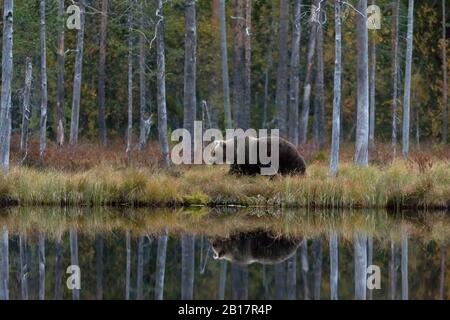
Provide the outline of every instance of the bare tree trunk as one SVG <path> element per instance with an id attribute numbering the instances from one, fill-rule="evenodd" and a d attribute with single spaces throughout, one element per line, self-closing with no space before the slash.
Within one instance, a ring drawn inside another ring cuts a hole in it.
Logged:
<path id="1" fill-rule="evenodd" d="M 107 143 L 106 122 L 105 117 L 105 92 L 106 70 L 106 57 L 107 35 L 108 13 L 108 0 L 101 0 L 101 12 L 100 29 L 99 52 L 99 73 L 98 96 L 98 123 L 100 143 L 105 146 Z"/>
<path id="2" fill-rule="evenodd" d="M 368 39 L 367 18 L 367 14 L 366 10 L 367 6 L 367 0 L 359 0 L 358 5 L 359 14 L 357 16 L 357 45 L 358 49 L 357 62 L 357 92 L 357 109 L 356 132 L 356 139 L 355 162 L 358 166 L 368 166 L 368 160 L 369 116 L 369 97 L 368 74 Z"/>
<path id="3" fill-rule="evenodd" d="M 11 124 L 11 92 L 12 90 L 11 85 L 13 73 L 13 53 L 12 49 L 13 45 L 13 0 L 4 0 L 3 5 L 3 32 L 2 55 L 2 81 L 0 105 L 0 169 L 3 171 L 8 171 L 10 162 L 9 158 L 10 154 Z"/>
<path id="4" fill-rule="evenodd" d="M 399 59 L 398 28 L 399 30 L 399 0 L 394 0 L 393 6 L 392 19 L 392 36 L 391 40 L 392 52 L 392 56 L 391 58 L 393 62 L 392 69 L 392 83 L 393 87 L 392 96 L 392 144 L 394 157 L 396 156 L 397 142 L 397 127 L 398 117 L 397 113 L 398 105 L 398 81 Z"/>
<path id="5" fill-rule="evenodd" d="M 227 262 L 226 260 L 222 260 L 220 263 L 220 269 L 219 288 L 218 299 L 220 300 L 224 300 L 225 298 L 226 287 L 227 267 Z"/>
<path id="6" fill-rule="evenodd" d="M 410 108 L 411 86 L 411 72 L 412 66 L 413 44 L 413 31 L 414 9 L 414 0 L 409 0 L 408 11 L 407 43 L 406 56 L 405 79 L 404 95 L 403 110 L 403 116 L 402 139 L 402 153 L 405 158 L 407 158 L 409 153 L 410 123 Z"/>
<path id="7" fill-rule="evenodd" d="M 338 251 L 338 237 L 336 231 L 331 231 L 330 234 L 329 244 L 330 248 L 330 300 L 338 300 L 338 286 L 339 274 Z M 334 2 L 337 3 L 338 1 Z"/>
<path id="8" fill-rule="evenodd" d="M 294 3 L 294 21 L 292 35 L 292 48 L 290 66 L 289 108 L 288 127 L 289 134 L 288 135 L 289 139 L 294 145 L 298 145 L 299 117 L 299 76 L 300 54 L 301 32 L 301 0 L 296 0 Z"/>
<path id="9" fill-rule="evenodd" d="M 25 84 L 23 96 L 22 115 L 22 119 L 21 138 L 20 143 L 21 159 L 21 163 L 25 160 L 28 150 L 28 131 L 31 111 L 30 106 L 31 91 L 32 73 L 32 65 L 31 58 L 27 56 L 26 61 L 26 67 Z"/>
<path id="10" fill-rule="evenodd" d="M 231 108 L 230 103 L 229 73 L 228 68 L 228 49 L 227 45 L 226 24 L 226 17 L 225 0 L 220 0 L 219 12 L 220 18 L 220 26 L 221 48 L 222 76 L 223 82 L 224 107 L 225 123 L 225 128 L 231 128 L 232 126 Z"/>
<path id="11" fill-rule="evenodd" d="M 143 300 L 143 288 L 144 282 L 143 284 L 144 266 L 144 245 L 145 237 L 141 235 L 138 239 L 138 250 L 137 255 L 138 253 L 137 266 L 137 286 L 136 292 L 137 290 L 136 299 L 139 300 Z"/>
<path id="12" fill-rule="evenodd" d="M 320 300 L 321 294 L 321 286 L 322 264 L 322 246 L 320 238 L 316 238 L 318 239 L 314 239 L 312 244 L 313 248 L 313 264 L 314 286 L 314 300 Z"/>
<path id="13" fill-rule="evenodd" d="M 62 300 L 63 296 L 62 279 L 62 271 L 63 249 L 63 243 L 61 238 L 61 234 L 56 241 L 55 248 L 55 288 L 54 299 L 57 300 Z"/>
<path id="14" fill-rule="evenodd" d="M 155 286 L 155 300 L 163 300 L 164 288 L 165 269 L 166 265 L 166 259 L 167 243 L 168 237 L 166 232 L 158 238 L 157 257 L 156 267 Z"/>
<path id="15" fill-rule="evenodd" d="M 78 266 L 79 266 L 78 251 L 78 234 L 76 230 L 72 229 L 71 229 L 69 233 L 70 233 L 69 238 L 70 236 L 70 251 L 71 265 Z M 80 290 L 75 288 L 72 291 L 72 299 L 75 300 L 79 300 L 80 298 Z"/>
<path id="16" fill-rule="evenodd" d="M 402 232 L 402 255 L 401 264 L 402 286 L 402 300 L 408 300 L 409 293 L 408 284 L 408 236 L 404 230 Z"/>
<path id="17" fill-rule="evenodd" d="M 40 0 L 40 38 L 41 60 L 41 64 L 40 68 L 41 74 L 41 101 L 40 112 L 41 110 L 40 119 L 40 157 L 42 157 L 46 150 L 46 143 L 47 121 L 47 107 L 48 103 L 47 88 L 47 70 L 46 47 L 46 4 L 45 0 Z"/>
<path id="18" fill-rule="evenodd" d="M 126 231 L 126 236 L 125 234 L 126 242 L 126 264 L 125 285 L 125 300 L 130 300 L 130 292 L 131 272 L 131 236 L 129 231 Z"/>
<path id="19" fill-rule="evenodd" d="M 28 271 L 29 273 L 28 266 L 27 241 L 27 237 L 26 234 L 22 235 L 23 234 L 19 235 L 19 244 L 20 266 L 20 274 L 21 292 L 21 296 L 22 300 L 28 300 Z"/>
<path id="20" fill-rule="evenodd" d="M 277 73 L 276 96 L 277 120 L 277 127 L 280 131 L 280 135 L 285 137 L 287 134 L 287 116 L 288 78 L 288 40 L 289 18 L 289 0 L 280 0 L 280 6 L 278 42 L 278 62 Z"/>
<path id="21" fill-rule="evenodd" d="M 245 87 L 245 22 L 243 6 L 244 1 L 240 0 L 234 0 L 233 34 L 233 112 L 233 117 L 235 121 L 235 125 L 239 128 L 245 129 Z"/>
<path id="22" fill-rule="evenodd" d="M 64 145 L 65 136 L 64 129 L 65 126 L 64 122 L 64 104 L 65 96 L 64 79 L 65 57 L 65 15 L 65 11 L 64 0 L 58 0 L 58 38 L 57 61 L 57 90 L 56 113 L 56 125 L 57 145 L 61 147 Z"/>
<path id="23" fill-rule="evenodd" d="M 196 7 L 195 0 L 185 0 L 185 50 L 184 73 L 184 114 L 183 123 L 184 129 L 188 130 L 193 138 L 194 134 L 194 123 L 196 120 L 197 101 L 196 96 L 196 65 L 197 57 L 196 53 L 197 47 Z M 194 159 L 193 155 L 202 150 L 195 150 L 194 138 L 191 141 L 191 158 Z"/>
<path id="24" fill-rule="evenodd" d="M 367 282 L 367 236 L 362 234 L 355 235 L 354 244 L 354 248 L 355 286 L 355 300 L 366 300 Z"/>
<path id="25" fill-rule="evenodd" d="M 142 150 L 146 147 L 149 130 L 150 129 L 148 124 L 151 119 L 146 119 L 145 113 L 146 113 L 147 96 L 146 73 L 146 52 L 145 23 L 146 16 L 145 11 L 146 8 L 144 0 L 140 4 L 140 9 L 141 13 L 140 20 L 139 48 L 139 71 L 140 93 L 140 123 L 139 127 L 140 131 L 139 138 L 139 149 Z"/>
<path id="26" fill-rule="evenodd" d="M 310 33 L 308 42 L 308 46 L 306 67 L 306 71 L 303 89 L 302 111 L 300 118 L 299 139 L 299 143 L 303 145 L 305 144 L 307 140 L 308 124 L 310 108 L 310 104 L 312 81 L 312 76 L 314 65 L 314 59 L 316 44 L 317 30 L 321 27 L 320 22 L 320 17 L 323 4 L 321 0 L 314 0 L 314 4 L 312 8 L 311 15 L 309 23 L 310 25 Z"/>
<path id="27" fill-rule="evenodd" d="M 9 300 L 9 240 L 8 229 L 3 225 L 0 236 L 0 300 Z"/>
<path id="28" fill-rule="evenodd" d="M 315 105 L 315 142 L 320 151 L 325 147 L 325 121 L 324 84 L 324 72 L 323 39 L 323 28 L 319 27 L 317 30 L 317 34 L 316 47 L 317 53 L 316 57 L 317 61 L 315 82 L 316 80 Z"/>
<path id="29" fill-rule="evenodd" d="M 292 257 L 287 260 L 287 272 L 286 270 L 287 276 L 287 296 L 286 298 L 290 300 L 295 300 L 296 298 L 297 287 L 296 262 L 296 256 L 297 258 L 296 252 Z"/>
<path id="30" fill-rule="evenodd" d="M 303 284 L 304 300 L 309 300 L 310 298 L 308 282 L 309 265 L 308 260 L 308 246 L 307 241 L 308 240 L 304 239 L 301 246 L 301 263 Z"/>
<path id="31" fill-rule="evenodd" d="M 446 0 L 442 0 L 442 54 L 443 66 L 442 64 L 443 72 L 443 119 L 442 140 L 443 144 L 447 144 L 448 140 L 448 75 L 447 54 L 447 50 L 446 27 L 446 6 L 445 4 Z"/>
<path id="32" fill-rule="evenodd" d="M 132 145 L 132 121 L 133 99 L 133 35 L 132 37 L 133 29 L 132 31 L 133 25 L 133 2 L 130 2 L 130 5 L 128 17 L 128 93 L 127 116 L 126 153 L 127 157 L 131 151 Z"/>
<path id="33" fill-rule="evenodd" d="M 248 129 L 251 124 L 251 41 L 252 33 L 251 29 L 252 13 L 252 7 L 253 5 L 252 0 L 246 0 L 245 15 L 245 38 L 244 42 L 245 50 L 245 74 L 244 76 L 245 80 L 244 107 L 243 117 L 244 129 Z"/>
<path id="34" fill-rule="evenodd" d="M 159 141 L 163 159 L 163 165 L 168 168 L 170 165 L 169 149 L 167 131 L 167 116 L 166 99 L 165 76 L 165 50 L 164 29 L 163 0 L 157 0 L 157 12 L 156 14 L 158 19 L 156 27 L 157 40 L 157 94 L 158 116 L 158 127 Z"/>
<path id="35" fill-rule="evenodd" d="M 368 236 L 367 247 L 367 265 L 369 266 L 373 264 L 373 238 L 372 236 Z M 368 300 L 372 300 L 373 298 L 373 290 L 369 289 L 368 290 L 367 294 Z"/>
<path id="36" fill-rule="evenodd" d="M 281 300 L 285 299 L 286 293 L 286 265 L 285 261 L 278 263 L 274 265 L 275 273 L 275 299 L 277 300 Z"/>
<path id="37" fill-rule="evenodd" d="M 341 6 L 339 1 L 334 1 L 335 13 L 335 57 L 334 80 L 333 114 L 332 127 L 332 138 L 330 166 L 330 173 L 332 176 L 336 176 L 338 171 L 339 157 L 340 133 L 340 129 L 341 125 L 340 121 L 341 105 L 341 85 L 342 63 L 341 40 Z"/>
<path id="38" fill-rule="evenodd" d="M 231 271 L 232 293 L 232 300 L 248 300 L 248 266 L 231 263 Z"/>
<path id="39" fill-rule="evenodd" d="M 103 261 L 104 243 L 103 239 L 101 235 L 96 235 L 95 239 L 96 255 L 96 299 L 99 300 L 103 300 L 103 268 L 104 264 Z"/>
<path id="40" fill-rule="evenodd" d="M 45 256 L 45 236 L 46 235 L 41 232 L 39 234 L 38 246 L 39 266 L 39 291 L 38 296 L 39 300 L 45 300 L 45 267 L 46 263 Z"/>
<path id="41" fill-rule="evenodd" d="M 370 52 L 370 58 L 371 62 L 370 67 L 371 67 L 370 72 L 369 86 L 370 96 L 370 100 L 369 105 L 370 103 L 369 126 L 369 147 L 372 149 L 375 145 L 375 113 L 376 107 L 375 102 L 376 90 L 376 39 L 375 34 L 372 34 L 372 38 Z M 374 1 L 371 2 L 374 4 Z"/>
<path id="42" fill-rule="evenodd" d="M 85 0 L 79 0 L 80 12 L 80 29 L 77 34 L 77 41 L 75 62 L 75 66 L 73 86 L 72 108 L 71 115 L 71 119 L 70 136 L 69 143 L 72 145 L 76 145 L 78 142 L 79 120 L 80 107 L 81 89 L 82 76 L 83 58 L 84 45 L 85 23 Z"/>
<path id="43" fill-rule="evenodd" d="M 189 235 L 183 235 L 181 240 L 182 250 L 182 262 L 181 285 L 181 300 L 193 300 L 194 286 L 195 262 L 195 236 Z"/>
<path id="44" fill-rule="evenodd" d="M 390 251 L 390 259 L 389 266 L 390 276 L 389 274 L 390 282 L 390 299 L 393 300 L 396 298 L 396 275 L 397 271 L 396 260 L 396 253 L 394 241 L 391 238 Z"/>

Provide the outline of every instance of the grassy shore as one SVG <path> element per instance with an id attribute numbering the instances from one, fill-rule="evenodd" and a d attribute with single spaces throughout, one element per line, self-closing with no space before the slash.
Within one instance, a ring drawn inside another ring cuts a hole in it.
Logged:
<path id="1" fill-rule="evenodd" d="M 425 166 L 411 161 L 397 160 L 383 166 L 377 165 L 361 168 L 349 163 L 342 163 L 338 178 L 329 177 L 327 163 L 313 162 L 308 168 L 306 176 L 280 177 L 270 178 L 262 176 L 250 177 L 238 177 L 227 174 L 227 166 L 194 166 L 190 168 L 175 167 L 169 170 L 133 167 L 116 167 L 106 164 L 100 164 L 84 171 L 72 171 L 47 168 L 42 169 L 19 166 L 13 167 L 9 174 L 0 176 L 0 203 L 7 205 L 31 206 L 40 205 L 75 206 L 157 206 L 164 207 L 198 205 L 210 206 L 229 205 L 268 207 L 304 208 L 409 208 L 448 209 L 450 202 L 450 162 L 443 160 L 434 161 Z"/>
<path id="2" fill-rule="evenodd" d="M 0 230 L 5 228 L 12 234 L 26 234 L 35 239 L 39 233 L 45 233 L 47 237 L 57 239 L 70 230 L 74 230 L 93 239 L 98 233 L 106 237 L 127 231 L 135 237 L 146 235 L 155 236 L 167 233 L 175 237 L 185 233 L 213 237 L 227 237 L 236 233 L 263 230 L 283 237 L 307 238 L 328 237 L 331 230 L 337 232 L 341 239 L 351 241 L 356 234 L 365 234 L 378 240 L 400 242 L 405 233 L 424 242 L 434 241 L 447 244 L 450 240 L 450 217 L 443 212 L 420 212 L 411 216 L 400 214 L 395 215 L 389 214 L 382 210 L 375 211 L 343 210 L 308 212 L 304 210 L 263 210 L 252 208 L 241 209 L 229 208 L 222 210 L 203 208 L 181 209 L 152 209 L 144 208 L 129 210 L 98 208 L 93 210 L 84 208 L 27 208 L 18 207 L 7 209 L 0 217 Z"/>

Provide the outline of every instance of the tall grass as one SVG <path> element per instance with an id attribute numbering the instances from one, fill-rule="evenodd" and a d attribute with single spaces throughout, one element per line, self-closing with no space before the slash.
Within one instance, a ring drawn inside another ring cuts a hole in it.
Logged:
<path id="1" fill-rule="evenodd" d="M 37 169 L 22 167 L 13 167 L 10 173 L 0 177 L 0 204 L 17 204 L 22 206 L 37 205 L 86 206 L 159 206 L 163 207 L 197 205 L 215 206 L 220 205 L 233 205 L 267 207 L 344 208 L 432 208 L 447 209 L 450 204 L 450 163 L 446 161 L 434 161 L 431 165 L 424 167 L 412 161 L 397 160 L 386 166 L 372 166 L 360 168 L 348 163 L 342 163 L 338 177 L 329 177 L 326 164 L 314 163 L 308 168 L 307 176 L 276 177 L 272 178 L 262 176 L 250 177 L 238 177 L 229 175 L 227 166 L 196 166 L 189 168 L 175 168 L 167 171 L 132 167 L 116 167 L 102 164 L 82 172 L 65 171 L 53 169 Z"/>

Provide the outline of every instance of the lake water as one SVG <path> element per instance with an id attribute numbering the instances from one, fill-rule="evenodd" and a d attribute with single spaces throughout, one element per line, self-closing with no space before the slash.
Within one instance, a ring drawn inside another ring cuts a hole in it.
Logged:
<path id="1" fill-rule="evenodd" d="M 383 212 L 284 212 L 272 213 L 253 211 L 220 212 L 168 210 L 162 212 L 149 210 L 105 211 L 94 212 L 88 209 L 79 210 L 42 209 L 4 209 L 0 215 L 0 298 L 19 299 L 181 299 L 331 299 L 450 299 L 449 242 L 450 223 L 446 213 L 414 213 L 407 215 L 394 215 Z"/>

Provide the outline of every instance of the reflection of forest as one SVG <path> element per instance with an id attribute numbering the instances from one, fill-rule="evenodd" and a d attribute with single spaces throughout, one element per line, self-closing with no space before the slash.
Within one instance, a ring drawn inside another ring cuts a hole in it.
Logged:
<path id="1" fill-rule="evenodd" d="M 246 211 L 226 212 L 158 211 L 138 210 L 126 212 L 99 211 L 94 214 L 88 209 L 70 212 L 57 209 L 16 209 L 5 212 L 0 218 L 0 299 L 181 299 L 398 299 L 449 299 L 450 281 L 448 266 L 450 222 L 445 213 L 414 214 L 398 216 L 381 212 L 287 212 L 279 213 Z M 70 291 L 66 285 L 66 268 L 73 263 L 79 265 L 81 270 L 81 290 Z M 366 290 L 366 268 L 372 264 L 380 267 L 381 290 Z M 213 259 L 214 255 L 225 252 L 229 253 L 226 259 Z"/>

